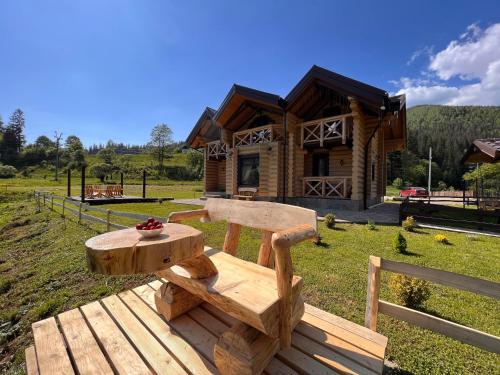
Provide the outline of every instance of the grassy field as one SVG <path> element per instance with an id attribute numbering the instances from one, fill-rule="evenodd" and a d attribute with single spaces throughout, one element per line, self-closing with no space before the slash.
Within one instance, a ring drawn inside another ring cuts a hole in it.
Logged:
<path id="1" fill-rule="evenodd" d="M 5 348 L 0 354 L 0 371 L 14 373 L 21 370 L 24 348 L 32 342 L 30 327 L 32 322 L 147 281 L 149 276 L 125 277 L 104 277 L 87 272 L 84 245 L 84 240 L 105 230 L 104 226 L 96 224 L 77 225 L 71 217 L 64 219 L 46 208 L 36 214 L 34 202 L 26 200 L 26 194 L 17 192 L 0 193 L 0 283 L 1 339 Z M 340 224 L 332 231 L 320 223 L 320 230 L 323 241 L 321 247 L 308 243 L 295 247 L 292 252 L 295 273 L 304 277 L 304 295 L 307 302 L 343 317 L 362 324 L 364 315 L 368 256 L 372 254 L 395 260 L 433 267 L 492 280 L 499 281 L 500 239 L 488 237 L 471 240 L 459 233 L 446 233 L 451 245 L 437 244 L 433 238 L 437 231 L 428 230 L 405 234 L 411 255 L 395 254 L 390 243 L 400 228 L 389 226 L 377 226 L 377 230 L 371 232 L 363 225 Z M 419 374 L 440 373 L 499 373 L 500 361 L 498 356 L 381 315 L 379 331 L 390 338 L 387 358 L 395 362 L 406 372 Z M 500 336 L 500 304 L 494 300 L 449 288 L 433 285 L 431 297 L 424 306 L 430 313 Z M 155 216 L 167 216 L 169 212 L 194 208 L 166 202 L 161 203 L 109 205 L 105 207 L 116 210 L 142 213 Z M 242 233 L 239 251 L 240 258 L 256 261 L 260 234 L 253 230 L 244 229 Z M 221 248 L 224 239 L 225 223 L 188 222 L 204 231 L 207 245 Z M 387 287 L 389 274 L 382 274 L 382 298 L 395 302 Z M 183 196 L 191 183 L 178 187 L 174 185 L 167 187 L 172 195 Z M 115 218 L 115 222 L 131 225 L 133 220 Z"/>

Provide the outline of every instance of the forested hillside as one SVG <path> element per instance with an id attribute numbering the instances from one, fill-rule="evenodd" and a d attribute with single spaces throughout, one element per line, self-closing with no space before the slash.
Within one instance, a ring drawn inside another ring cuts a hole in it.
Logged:
<path id="1" fill-rule="evenodd" d="M 449 106 L 426 105 L 410 108 L 407 113 L 408 145 L 408 150 L 419 159 L 427 159 L 430 146 L 433 151 L 433 161 L 440 167 L 442 175 L 441 179 L 448 185 L 460 187 L 462 174 L 466 171 L 464 166 L 460 165 L 460 161 L 466 149 L 475 138 L 500 137 L 500 106 L 491 107 L 477 106 Z M 407 158 L 411 167 L 415 161 L 413 155 L 403 155 L 403 159 Z M 435 178 L 435 183 L 439 182 Z"/>

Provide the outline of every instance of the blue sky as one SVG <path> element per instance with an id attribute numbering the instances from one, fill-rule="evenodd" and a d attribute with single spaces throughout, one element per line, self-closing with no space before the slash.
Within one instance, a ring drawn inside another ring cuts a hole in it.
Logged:
<path id="1" fill-rule="evenodd" d="M 500 1 L 408 1 L 392 2 L 358 1 L 149 1 L 103 0 L 41 1 L 0 1 L 0 113 L 5 123 L 12 111 L 19 107 L 25 111 L 27 139 L 32 142 L 40 134 L 52 136 L 55 130 L 79 136 L 86 146 L 109 140 L 134 144 L 147 142 L 152 126 L 162 122 L 169 124 L 177 140 L 184 140 L 205 106 L 217 108 L 233 82 L 285 96 L 310 67 L 315 64 L 384 89 L 392 93 L 408 92 L 410 104 L 430 103 L 451 104 L 500 104 Z"/>

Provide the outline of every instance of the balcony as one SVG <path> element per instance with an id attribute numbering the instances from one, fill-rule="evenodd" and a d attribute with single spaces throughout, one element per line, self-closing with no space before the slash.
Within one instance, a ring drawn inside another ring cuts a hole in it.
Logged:
<path id="1" fill-rule="evenodd" d="M 301 147 L 310 144 L 319 144 L 320 147 L 323 147 L 324 143 L 329 141 L 340 140 L 345 145 L 348 134 L 347 120 L 350 115 L 343 115 L 341 116 L 337 116 L 310 121 L 299 124 L 301 131 Z"/>
<path id="2" fill-rule="evenodd" d="M 303 196 L 308 197 L 331 198 L 340 198 L 345 199 L 349 198 L 352 184 L 351 181 L 351 177 L 336 177 L 327 176 L 323 177 L 303 177 Z"/>
<path id="3" fill-rule="evenodd" d="M 272 124 L 262 126 L 242 131 L 236 132 L 233 135 L 233 147 L 260 144 L 265 143 L 269 143 L 275 141 L 280 134 L 280 130 L 282 129 L 282 125 Z"/>
<path id="4" fill-rule="evenodd" d="M 209 160 L 216 160 L 225 159 L 227 154 L 228 149 L 228 145 L 218 140 L 207 143 L 207 156 Z"/>

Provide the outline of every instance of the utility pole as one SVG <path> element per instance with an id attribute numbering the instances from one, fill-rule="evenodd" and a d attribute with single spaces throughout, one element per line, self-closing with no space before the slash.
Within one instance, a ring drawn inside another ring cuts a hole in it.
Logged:
<path id="1" fill-rule="evenodd" d="M 56 157 L 55 176 L 55 181 L 58 181 L 59 159 L 59 153 L 60 141 L 62 137 L 63 134 L 56 131 L 55 130 L 56 148 Z"/>
<path id="2" fill-rule="evenodd" d="M 429 151 L 429 161 L 428 178 L 428 191 L 429 201 L 430 203 L 431 189 L 431 182 L 432 164 L 432 149 L 430 146 Z"/>

